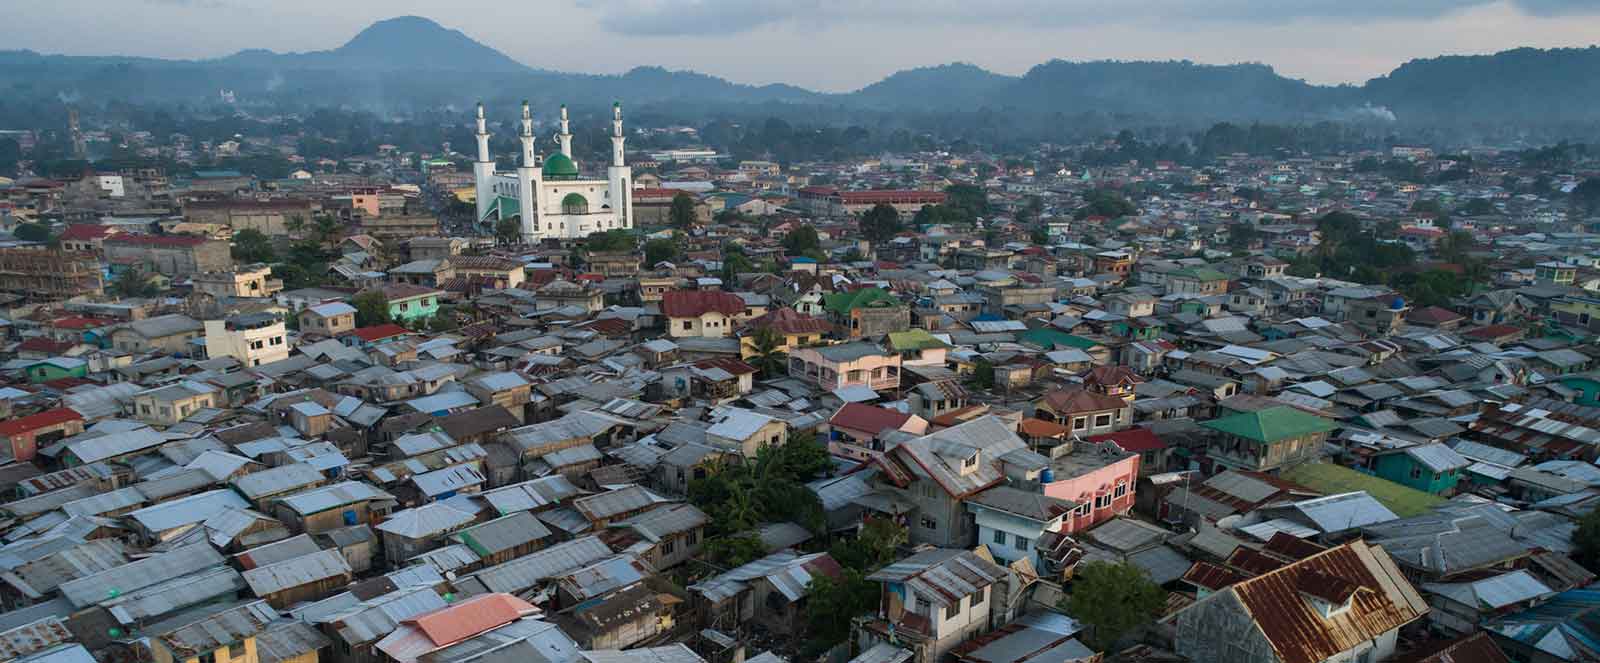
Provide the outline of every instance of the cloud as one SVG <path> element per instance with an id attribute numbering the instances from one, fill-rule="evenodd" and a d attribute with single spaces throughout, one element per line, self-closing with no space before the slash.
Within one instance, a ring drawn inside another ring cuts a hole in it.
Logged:
<path id="1" fill-rule="evenodd" d="M 1092 0 L 875 0 L 868 2 L 845 0 L 586 0 L 579 5 L 598 13 L 600 26 L 613 33 L 640 36 L 713 36 L 779 27 L 809 29 L 866 25 L 905 27 L 920 25 L 965 26 L 1079 27 L 1116 23 L 1146 24 L 1179 21 L 1246 23 L 1269 23 L 1334 19 L 1354 21 L 1400 19 L 1427 20 L 1488 5 L 1507 4 L 1519 12 L 1540 17 L 1600 14 L 1600 4 L 1592 0 L 1278 0 L 1125 0 L 1115 3 Z"/>

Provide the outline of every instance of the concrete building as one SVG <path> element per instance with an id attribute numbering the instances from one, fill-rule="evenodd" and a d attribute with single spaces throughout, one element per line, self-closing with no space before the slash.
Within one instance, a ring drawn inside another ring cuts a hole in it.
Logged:
<path id="1" fill-rule="evenodd" d="M 285 325 L 281 317 L 272 313 L 256 313 L 229 317 L 225 320 L 209 320 L 205 322 L 207 355 L 213 358 L 233 357 L 246 366 L 251 367 L 288 359 L 290 347 L 287 341 Z"/>

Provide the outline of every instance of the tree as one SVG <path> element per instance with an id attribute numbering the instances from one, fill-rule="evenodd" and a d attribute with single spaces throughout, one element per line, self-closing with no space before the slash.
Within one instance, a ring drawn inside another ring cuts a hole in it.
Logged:
<path id="1" fill-rule="evenodd" d="M 1089 645 L 1098 650 L 1109 650 L 1124 636 L 1134 629 L 1159 616 L 1166 604 L 1166 592 L 1151 581 L 1142 569 L 1131 564 L 1090 561 L 1079 566 L 1074 576 L 1071 592 L 1061 607 L 1071 616 L 1087 625 L 1090 630 Z"/>
<path id="2" fill-rule="evenodd" d="M 994 388 L 996 382 L 995 377 L 995 368 L 992 362 L 985 358 L 980 357 L 974 361 L 973 381 L 974 385 L 981 389 L 987 390 Z"/>
<path id="3" fill-rule="evenodd" d="M 687 193 L 680 191 L 673 196 L 670 206 L 668 217 L 670 225 L 676 228 L 687 230 L 696 224 L 695 199 Z"/>
<path id="4" fill-rule="evenodd" d="M 43 224 L 35 223 L 20 223 L 13 232 L 17 240 L 32 242 L 48 243 L 52 237 L 49 227 Z"/>
<path id="5" fill-rule="evenodd" d="M 653 266 L 664 261 L 671 261 L 677 259 L 679 252 L 678 244 L 672 239 L 664 238 L 655 238 L 647 241 L 644 246 L 644 258 L 647 266 Z"/>
<path id="6" fill-rule="evenodd" d="M 389 310 L 389 304 L 384 294 L 378 290 L 369 290 L 356 295 L 351 301 L 351 305 L 356 308 L 356 324 L 360 327 L 369 327 L 385 324 L 392 321 Z"/>
<path id="7" fill-rule="evenodd" d="M 157 292 L 157 288 L 150 283 L 148 275 L 137 269 L 130 269 L 119 275 L 111 284 L 111 291 L 118 296 L 126 298 L 140 298 L 154 296 Z"/>
<path id="8" fill-rule="evenodd" d="M 707 560 L 712 564 L 725 568 L 736 567 L 761 558 L 767 555 L 765 545 L 754 533 L 745 533 L 740 535 L 718 537 L 707 540 L 703 549 Z"/>
<path id="9" fill-rule="evenodd" d="M 1592 572 L 1600 572 L 1600 510 L 1593 510 L 1581 517 L 1578 522 L 1578 526 L 1572 534 L 1571 540 L 1575 548 L 1574 560 Z"/>
<path id="10" fill-rule="evenodd" d="M 968 224 L 976 218 L 986 216 L 989 212 L 987 193 L 982 186 L 971 184 L 955 184 L 946 187 L 945 192 L 947 196 L 945 205 L 959 212 Z"/>
<path id="11" fill-rule="evenodd" d="M 517 218 L 501 218 L 495 224 L 494 229 L 495 237 L 500 244 L 507 245 L 514 245 L 520 243 L 522 238 L 520 223 Z"/>
<path id="12" fill-rule="evenodd" d="M 908 529 L 888 518 L 866 518 L 860 532 L 855 538 L 838 542 L 831 547 L 830 554 L 843 567 L 871 572 L 895 560 L 899 546 L 904 545 L 908 540 Z"/>
<path id="13" fill-rule="evenodd" d="M 875 611 L 879 601 L 880 589 L 876 582 L 866 580 L 867 573 L 854 569 L 843 569 L 839 578 L 822 573 L 814 575 L 808 589 L 806 616 L 811 638 L 805 648 L 806 658 L 811 659 L 849 637 L 854 617 Z"/>
<path id="14" fill-rule="evenodd" d="M 792 230 L 783 238 L 782 245 L 788 255 L 802 255 L 820 249 L 820 239 L 815 228 L 808 224 Z"/>
<path id="15" fill-rule="evenodd" d="M 1230 249 L 1239 250 L 1249 249 L 1252 244 L 1259 239 L 1261 232 L 1249 223 L 1237 223 L 1229 226 L 1228 245 Z"/>
<path id="16" fill-rule="evenodd" d="M 1478 216 L 1492 214 L 1496 211 L 1492 202 L 1486 198 L 1472 198 L 1457 212 L 1467 216 Z"/>
<path id="17" fill-rule="evenodd" d="M 755 354 L 752 358 L 754 365 L 760 372 L 763 378 L 772 378 L 781 373 L 785 364 L 783 349 L 784 345 L 784 339 L 782 335 L 769 327 L 758 327 L 751 336 Z"/>
<path id="18" fill-rule="evenodd" d="M 723 251 L 721 277 L 726 284 L 735 284 L 738 279 L 738 274 L 756 271 L 756 266 L 743 252 L 737 245 L 729 245 L 724 247 Z"/>
<path id="19" fill-rule="evenodd" d="M 244 228 L 233 234 L 232 256 L 236 261 L 248 264 L 259 263 L 269 263 L 276 260 L 275 252 L 270 239 L 266 235 L 254 228 Z"/>
<path id="20" fill-rule="evenodd" d="M 860 231 L 867 240 L 876 243 L 888 241 L 904 229 L 898 212 L 893 206 L 883 203 L 879 203 L 862 215 L 859 224 Z"/>
<path id="21" fill-rule="evenodd" d="M 1600 210 L 1600 178 L 1587 178 L 1572 191 L 1572 198 L 1575 204 L 1589 214 L 1593 214 Z"/>
<path id="22" fill-rule="evenodd" d="M 1137 213 L 1137 207 L 1130 201 L 1118 193 L 1108 190 L 1098 189 L 1087 192 L 1084 196 L 1085 204 L 1077 209 L 1074 213 L 1074 217 L 1081 220 L 1093 216 L 1098 216 L 1114 219 L 1119 218 Z"/>
<path id="23" fill-rule="evenodd" d="M 1448 262 L 1457 262 L 1463 259 L 1466 255 L 1475 245 L 1475 238 L 1470 232 L 1459 230 L 1448 232 L 1438 243 L 1436 250 L 1440 257 Z"/>

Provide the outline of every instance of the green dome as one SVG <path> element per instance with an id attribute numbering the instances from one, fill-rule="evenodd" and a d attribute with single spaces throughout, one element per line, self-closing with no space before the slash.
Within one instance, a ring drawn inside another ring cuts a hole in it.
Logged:
<path id="1" fill-rule="evenodd" d="M 566 155 L 558 152 L 546 158 L 543 164 L 542 173 L 545 178 L 574 178 L 578 176 L 579 172 L 574 162 Z"/>

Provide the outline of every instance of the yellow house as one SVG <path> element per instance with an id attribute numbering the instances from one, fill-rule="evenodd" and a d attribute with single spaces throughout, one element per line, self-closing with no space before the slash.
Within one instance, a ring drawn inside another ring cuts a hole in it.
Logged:
<path id="1" fill-rule="evenodd" d="M 257 638 L 279 615 L 265 600 L 255 600 L 214 611 L 207 610 L 153 625 L 146 633 L 154 663 L 262 663 L 258 650 Z"/>
<path id="2" fill-rule="evenodd" d="M 776 350 L 786 353 L 798 348 L 822 343 L 827 334 L 833 331 L 833 325 L 826 320 L 803 315 L 791 308 L 779 308 L 752 320 L 738 332 L 741 342 L 741 357 L 746 359 L 760 355 L 756 341 L 758 330 L 769 329 L 778 334 L 781 339 L 781 345 Z"/>

